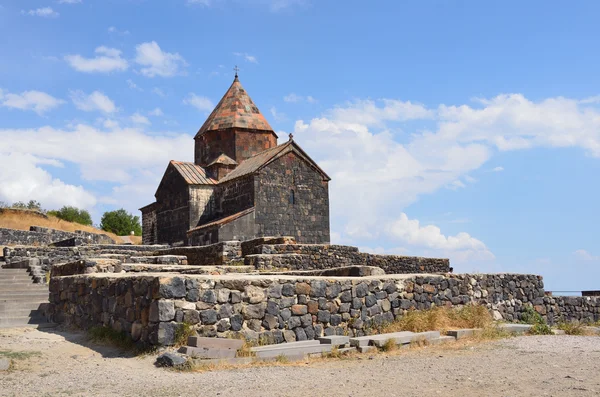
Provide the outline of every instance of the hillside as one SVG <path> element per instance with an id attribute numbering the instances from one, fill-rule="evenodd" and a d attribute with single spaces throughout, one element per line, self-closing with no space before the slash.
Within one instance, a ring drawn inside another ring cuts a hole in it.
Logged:
<path id="1" fill-rule="evenodd" d="M 141 237 L 137 236 L 129 237 L 130 236 L 120 237 L 112 233 L 106 232 L 91 226 L 87 226 L 76 223 L 68 222 L 57 218 L 53 216 L 48 216 L 37 211 L 14 209 L 0 209 L 0 228 L 5 228 L 21 230 L 29 230 L 30 226 L 38 226 L 60 230 L 68 232 L 74 232 L 77 230 L 81 230 L 92 233 L 104 234 L 109 236 L 118 243 L 125 242 L 130 242 L 134 244 L 141 244 Z"/>

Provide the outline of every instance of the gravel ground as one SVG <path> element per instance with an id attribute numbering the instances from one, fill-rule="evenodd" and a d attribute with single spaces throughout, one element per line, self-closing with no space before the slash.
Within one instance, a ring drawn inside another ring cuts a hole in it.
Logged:
<path id="1" fill-rule="evenodd" d="M 600 396 L 600 337 L 566 336 L 526 336 L 491 342 L 459 342 L 442 346 L 402 350 L 388 354 L 358 355 L 344 359 L 323 359 L 277 366 L 244 368 L 197 373 L 182 373 L 153 367 L 155 356 L 128 357 L 114 348 L 90 344 L 82 333 L 25 329 L 0 330 L 0 351 L 35 352 L 30 358 L 16 360 L 12 370 L 0 373 L 0 396 L 262 396 L 371 396 L 377 395 L 428 396 Z"/>

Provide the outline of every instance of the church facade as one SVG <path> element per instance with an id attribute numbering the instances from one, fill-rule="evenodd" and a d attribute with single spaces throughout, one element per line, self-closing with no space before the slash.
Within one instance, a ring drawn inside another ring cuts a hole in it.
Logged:
<path id="1" fill-rule="evenodd" d="M 283 144 L 277 145 L 278 137 L 242 86 L 237 75 L 231 86 L 195 136 L 195 149 L 194 162 L 170 161 L 155 194 L 155 202 L 142 208 L 143 244 L 204 245 L 231 240 L 245 240 L 266 236 L 292 236 L 301 244 L 326 244 L 330 241 L 328 176 L 300 147 L 292 138 Z"/>

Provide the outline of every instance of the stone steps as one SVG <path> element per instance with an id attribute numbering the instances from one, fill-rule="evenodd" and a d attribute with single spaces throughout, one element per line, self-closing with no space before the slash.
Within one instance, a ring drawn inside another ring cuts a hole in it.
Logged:
<path id="1" fill-rule="evenodd" d="M 49 292 L 47 284 L 34 284 L 32 279 L 27 269 L 8 269 L 2 268 L 0 271 L 0 328 L 27 326 L 43 326 L 48 325 L 44 312 L 44 305 L 48 303 Z"/>

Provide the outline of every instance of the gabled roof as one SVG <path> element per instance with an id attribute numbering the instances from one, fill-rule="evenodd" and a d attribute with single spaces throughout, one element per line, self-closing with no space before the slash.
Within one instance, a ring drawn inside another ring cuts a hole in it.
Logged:
<path id="1" fill-rule="evenodd" d="M 192 185 L 213 185 L 218 183 L 217 181 L 207 176 L 205 170 L 201 167 L 193 163 L 187 162 L 173 161 L 173 159 L 170 163 L 178 172 L 183 178 L 187 184 Z"/>
<path id="2" fill-rule="evenodd" d="M 238 163 L 234 160 L 225 154 L 221 153 L 217 158 L 207 165 L 207 168 L 211 166 L 216 164 L 231 165 L 238 165 Z"/>
<path id="3" fill-rule="evenodd" d="M 293 140 L 289 140 L 288 142 L 266 150 L 254 156 L 247 159 L 218 182 L 221 183 L 254 173 L 281 156 L 292 151 L 305 160 L 322 175 L 325 180 L 329 181 L 331 178 L 305 153 Z"/>
<path id="4" fill-rule="evenodd" d="M 187 231 L 188 234 L 197 231 L 208 228 L 215 227 L 219 227 L 229 223 L 241 217 L 251 213 L 255 210 L 255 207 L 251 207 L 249 208 L 234 214 L 212 221 L 198 226 Z"/>
<path id="5" fill-rule="evenodd" d="M 242 86 L 237 76 L 236 76 L 233 83 L 202 126 L 196 135 L 197 137 L 210 130 L 219 130 L 233 127 L 238 128 L 269 131 L 274 133 L 272 128 Z"/>

